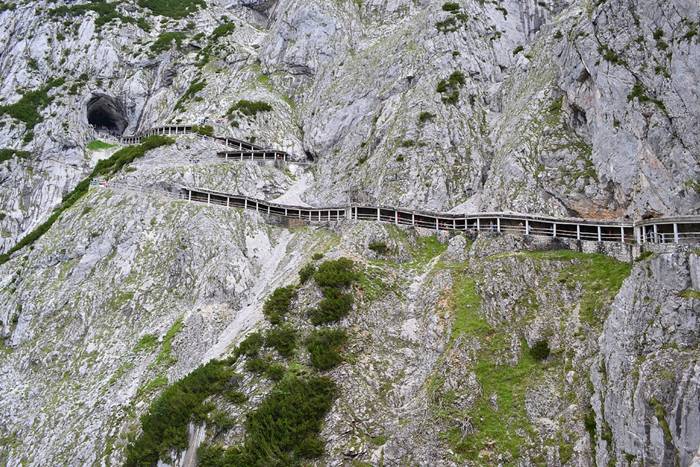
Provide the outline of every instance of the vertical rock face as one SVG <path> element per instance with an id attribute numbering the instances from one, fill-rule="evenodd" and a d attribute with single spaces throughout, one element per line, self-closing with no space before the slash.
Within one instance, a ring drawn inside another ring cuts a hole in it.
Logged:
<path id="1" fill-rule="evenodd" d="M 620 462 L 629 455 L 643 465 L 689 465 L 700 444 L 700 389 L 697 383 L 699 370 L 700 310 L 697 298 L 691 298 L 686 291 L 700 289 L 697 278 L 700 257 L 694 252 L 680 251 L 675 253 L 663 254 L 645 262 L 635 269 L 612 305 L 612 311 L 601 334 L 599 365 L 593 365 L 592 378 L 595 389 L 594 398 L 598 424 L 603 434 L 596 444 L 596 458 L 599 464 L 606 464 L 610 459 Z"/>
<path id="2" fill-rule="evenodd" d="M 700 446 L 699 321 L 700 260 L 695 248 L 659 253 L 629 266 L 601 255 L 548 250 L 567 246 L 512 237 L 450 238 L 366 223 L 288 229 L 271 225 L 257 214 L 188 204 L 150 190 L 185 185 L 316 205 L 358 202 L 460 212 L 501 210 L 600 219 L 700 213 L 700 6 L 696 0 L 363 0 L 211 0 L 180 18 L 174 1 L 164 18 L 133 0 L 104 3 L 0 1 L 0 147 L 27 151 L 0 162 L 0 254 L 49 217 L 55 207 L 99 162 L 121 148 L 111 134 L 131 134 L 171 122 L 214 126 L 216 133 L 251 140 L 315 161 L 313 168 L 225 162 L 215 156 L 222 146 L 189 136 L 127 164 L 104 188 L 93 187 L 41 237 L 0 266 L 0 465 L 77 465 L 123 463 L 126 444 L 141 432 L 139 418 L 164 389 L 212 358 L 227 356 L 250 329 L 270 326 L 262 320 L 262 303 L 277 287 L 297 282 L 298 269 L 320 256 L 353 258 L 360 274 L 352 312 L 336 325 L 349 333 L 344 363 L 327 373 L 340 389 L 321 430 L 326 449 L 319 462 L 337 465 L 359 462 L 398 464 L 688 465 Z M 247 402 L 235 405 L 216 395 L 208 401 L 244 421 L 276 383 L 270 378 L 247 370 L 245 357 L 235 364 Z M 192 464 L 198 443 L 238 445 L 246 434 L 242 423 L 222 432 L 210 418 L 189 425 L 190 449 L 173 453 L 173 464 Z M 309 333 L 308 311 L 317 306 L 323 291 L 312 282 L 302 286 L 292 311 Z M 291 361 L 270 350 L 270 359 L 302 374 L 311 367 L 304 343 Z"/>

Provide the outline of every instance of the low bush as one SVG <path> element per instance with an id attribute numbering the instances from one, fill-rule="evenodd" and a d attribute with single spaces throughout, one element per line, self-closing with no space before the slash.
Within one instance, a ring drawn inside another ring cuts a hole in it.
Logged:
<path id="1" fill-rule="evenodd" d="M 319 302 L 318 307 L 309 311 L 309 317 L 311 322 L 316 325 L 326 324 L 336 322 L 347 316 L 352 309 L 353 301 L 353 296 L 336 289 L 329 288 L 324 291 L 324 298 Z"/>
<path id="2" fill-rule="evenodd" d="M 232 105 L 229 109 L 227 113 L 229 116 L 233 116 L 235 114 L 240 114 L 249 117 L 255 117 L 259 113 L 272 111 L 273 110 L 271 105 L 265 102 L 261 101 L 240 100 Z"/>
<path id="3" fill-rule="evenodd" d="M 260 374 L 264 374 L 268 369 L 271 363 L 271 361 L 267 359 L 259 357 L 252 357 L 247 360 L 245 364 L 245 369 L 252 373 Z"/>
<path id="4" fill-rule="evenodd" d="M 15 157 L 20 158 L 30 158 L 31 152 L 14 149 L 8 148 L 0 149 L 0 163 L 4 162 L 11 159 Z"/>
<path id="5" fill-rule="evenodd" d="M 195 80 L 188 88 L 185 92 L 180 98 L 177 102 L 175 106 L 175 110 L 184 110 L 184 105 L 188 100 L 192 99 L 195 95 L 206 87 L 206 82 L 205 78 L 200 80 Z M 211 128 L 212 134 L 207 135 L 212 137 L 213 133 L 213 127 L 209 126 L 196 126 L 192 129 L 196 132 L 200 132 L 196 129 L 201 129 L 206 131 L 206 129 Z"/>
<path id="6" fill-rule="evenodd" d="M 284 316 L 289 312 L 291 302 L 296 295 L 296 289 L 293 285 L 276 289 L 267 299 L 263 306 L 263 313 L 268 320 L 273 324 L 279 324 L 284 320 Z"/>
<path id="7" fill-rule="evenodd" d="M 174 41 L 178 49 L 181 47 L 182 43 L 186 36 L 184 32 L 176 31 L 171 31 L 169 32 L 165 32 L 160 34 L 158 38 L 154 41 L 150 48 L 152 52 L 159 53 L 170 49 Z"/>
<path id="8" fill-rule="evenodd" d="M 323 288 L 330 288 L 344 287 L 348 286 L 358 278 L 357 274 L 354 270 L 354 264 L 352 260 L 345 258 L 338 258 L 340 259 L 327 261 L 320 265 L 314 275 L 314 279 L 319 286 Z"/>
<path id="9" fill-rule="evenodd" d="M 286 325 L 275 327 L 268 330 L 265 336 L 265 345 L 268 347 L 274 348 L 278 353 L 284 357 L 291 357 L 293 354 L 296 347 L 298 335 L 297 331 L 293 327 Z"/>
<path id="10" fill-rule="evenodd" d="M 223 393 L 225 399 L 231 403 L 236 404 L 236 405 L 245 403 L 249 399 L 243 392 L 235 390 L 229 390 Z"/>
<path id="11" fill-rule="evenodd" d="M 248 335 L 239 345 L 236 350 L 236 356 L 245 355 L 243 356 L 250 357 L 257 356 L 264 343 L 263 336 L 259 332 L 255 332 Z"/>
<path id="12" fill-rule="evenodd" d="M 546 359 L 550 354 L 550 349 L 547 340 L 539 340 L 533 344 L 533 346 L 529 348 L 529 353 L 534 359 L 538 361 L 542 361 Z"/>
<path id="13" fill-rule="evenodd" d="M 312 257 L 312 259 L 316 261 L 322 259 L 324 255 L 322 254 L 324 253 L 314 253 Z"/>
<path id="14" fill-rule="evenodd" d="M 418 117 L 418 121 L 420 124 L 424 124 L 428 122 L 433 121 L 436 115 L 430 112 L 424 111 L 420 113 Z"/>
<path id="15" fill-rule="evenodd" d="M 334 329 L 320 329 L 313 332 L 307 339 L 306 346 L 310 354 L 311 362 L 312 366 L 323 371 L 333 368 L 342 362 L 342 357 L 340 352 L 341 348 L 347 341 L 347 335 L 344 330 Z"/>
<path id="16" fill-rule="evenodd" d="M 193 126 L 193 131 L 198 134 L 205 136 L 210 136 L 210 137 L 214 135 L 214 129 L 211 125 L 208 125 L 204 126 Z"/>
<path id="17" fill-rule="evenodd" d="M 98 30 L 104 25 L 116 19 L 118 19 L 124 23 L 135 23 L 136 21 L 132 18 L 121 14 L 116 8 L 119 2 L 94 1 L 88 3 L 73 5 L 62 5 L 49 10 L 49 15 L 63 17 L 74 17 L 83 15 L 90 11 L 94 12 L 98 15 L 95 21 L 95 26 Z"/>
<path id="18" fill-rule="evenodd" d="M 220 25 L 215 28 L 210 36 L 211 40 L 217 40 L 222 37 L 224 37 L 232 33 L 235 29 L 235 23 L 227 22 Z"/>
<path id="19" fill-rule="evenodd" d="M 389 249 L 386 243 L 382 241 L 373 241 L 369 243 L 368 248 L 376 253 L 380 255 L 382 255 L 386 254 L 389 250 Z"/>
<path id="20" fill-rule="evenodd" d="M 306 283 L 308 280 L 312 278 L 316 270 L 316 267 L 312 264 L 308 264 L 301 268 L 299 272 L 300 282 L 302 284 Z"/>
<path id="21" fill-rule="evenodd" d="M 205 0 L 138 0 L 139 6 L 150 9 L 155 15 L 159 15 L 176 19 L 184 18 L 195 12 L 200 8 L 206 6 Z"/>
<path id="22" fill-rule="evenodd" d="M 125 466 L 155 465 L 159 459 L 167 459 L 170 449 L 183 449 L 187 447 L 187 426 L 194 417 L 201 417 L 202 412 L 207 412 L 204 402 L 208 397 L 222 391 L 234 371 L 222 361 L 213 360 L 194 371 L 169 387 L 151 405 L 147 413 L 141 417 L 142 434 L 127 446 Z"/>
<path id="23" fill-rule="evenodd" d="M 459 88 L 466 84 L 466 80 L 464 74 L 459 71 L 454 71 L 448 78 L 440 80 L 435 90 L 443 96 L 441 98 L 444 103 L 455 105 L 458 101 L 459 97 Z"/>

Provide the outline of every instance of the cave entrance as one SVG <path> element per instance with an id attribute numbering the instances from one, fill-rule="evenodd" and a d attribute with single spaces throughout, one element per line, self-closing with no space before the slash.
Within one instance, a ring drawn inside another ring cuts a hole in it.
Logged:
<path id="1" fill-rule="evenodd" d="M 116 136 L 121 136 L 128 125 L 128 121 L 126 117 L 126 112 L 123 103 L 119 100 L 111 96 L 104 94 L 94 94 L 87 103 L 87 117 L 88 123 L 94 127 L 96 131 L 106 132 Z"/>

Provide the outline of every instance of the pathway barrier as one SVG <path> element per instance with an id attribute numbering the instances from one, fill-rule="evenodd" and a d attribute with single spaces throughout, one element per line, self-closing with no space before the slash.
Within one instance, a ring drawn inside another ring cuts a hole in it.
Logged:
<path id="1" fill-rule="evenodd" d="M 465 231 L 475 233 L 484 231 L 605 242 L 640 243 L 700 243 L 700 216 L 686 216 L 652 219 L 639 222 L 606 221 L 569 218 L 559 218 L 504 212 L 489 212 L 469 214 L 438 213 L 383 206 L 366 206 L 356 205 L 328 207 L 306 207 L 280 204 L 245 196 L 226 193 L 191 187 L 180 187 L 180 198 L 190 201 L 235 208 L 249 209 L 267 215 L 274 215 L 316 223 L 327 223 L 345 219 L 374 221 L 441 230 Z"/>

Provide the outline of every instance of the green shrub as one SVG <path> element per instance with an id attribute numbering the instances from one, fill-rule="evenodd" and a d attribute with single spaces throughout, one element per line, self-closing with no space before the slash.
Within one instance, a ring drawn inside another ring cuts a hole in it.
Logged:
<path id="1" fill-rule="evenodd" d="M 314 253 L 312 257 L 312 259 L 316 261 L 322 259 L 324 255 L 322 254 L 324 253 Z"/>
<path id="2" fill-rule="evenodd" d="M 150 9 L 155 15 L 159 15 L 176 19 L 180 19 L 188 16 L 196 11 L 200 8 L 206 6 L 205 0 L 138 0 L 139 6 Z"/>
<path id="3" fill-rule="evenodd" d="M 0 1 L 0 13 L 7 11 L 13 11 L 16 9 L 16 5 L 12 3 L 7 3 Z"/>
<path id="4" fill-rule="evenodd" d="M 196 80 L 190 85 L 186 91 L 180 98 L 177 102 L 175 106 L 175 110 L 184 110 L 184 103 L 193 98 L 195 95 L 206 87 L 206 79 Z M 200 128 L 204 129 L 211 128 L 212 134 L 207 136 L 213 136 L 213 129 L 211 126 L 207 127 L 201 127 L 195 126 L 193 131 L 198 132 L 197 129 Z"/>
<path id="5" fill-rule="evenodd" d="M 263 336 L 259 332 L 255 332 L 250 334 L 241 342 L 236 350 L 236 355 L 243 355 L 249 357 L 257 356 L 264 343 Z"/>
<path id="6" fill-rule="evenodd" d="M 31 156 L 31 152 L 14 149 L 8 148 L 0 149 L 0 163 L 4 162 L 11 159 L 15 157 L 20 158 L 28 158 Z"/>
<path id="7" fill-rule="evenodd" d="M 263 312 L 266 318 L 273 324 L 278 324 L 282 322 L 285 316 L 289 311 L 291 302 L 296 295 L 296 288 L 290 285 L 290 286 L 278 288 L 267 299 L 263 306 Z"/>
<path id="8" fill-rule="evenodd" d="M 300 283 L 303 284 L 307 282 L 310 278 L 312 278 L 316 270 L 316 268 L 313 264 L 309 263 L 300 269 L 299 274 L 300 279 Z"/>
<path id="9" fill-rule="evenodd" d="M 442 5 L 442 10 L 448 12 L 455 12 L 460 10 L 461 8 L 459 4 L 454 2 L 447 2 Z"/>
<path id="10" fill-rule="evenodd" d="M 201 366 L 185 377 L 165 390 L 151 405 L 147 413 L 141 417 L 142 434 L 127 446 L 125 466 L 155 465 L 159 459 L 167 459 L 170 449 L 183 449 L 187 447 L 187 426 L 193 418 L 208 410 L 203 403 L 208 397 L 222 391 L 233 374 L 232 369 L 222 361 L 213 360 L 205 365 Z"/>
<path id="11" fill-rule="evenodd" d="M 90 11 L 94 12 L 98 15 L 95 21 L 95 26 L 98 30 L 104 25 L 116 19 L 118 19 L 124 23 L 136 23 L 134 19 L 119 13 L 116 7 L 120 2 L 93 1 L 88 3 L 75 5 L 64 5 L 48 10 L 49 15 L 61 17 L 74 17 L 83 15 Z"/>
<path id="12" fill-rule="evenodd" d="M 245 403 L 249 399 L 243 392 L 235 390 L 230 390 L 225 392 L 224 393 L 224 398 L 228 401 L 232 403 L 237 405 Z"/>
<path id="13" fill-rule="evenodd" d="M 341 347 L 347 342 L 347 335 L 344 330 L 334 329 L 320 329 L 313 332 L 308 338 L 306 342 L 306 346 L 310 354 L 311 362 L 312 366 L 323 371 L 333 368 L 343 361 L 340 353 Z"/>
<path id="14" fill-rule="evenodd" d="M 272 111 L 272 106 L 266 102 L 260 101 L 239 100 L 239 101 L 232 105 L 229 109 L 227 113 L 230 117 L 236 114 L 240 114 L 249 117 L 253 117 L 260 113 L 265 112 Z"/>
<path id="15" fill-rule="evenodd" d="M 245 369 L 252 373 L 260 374 L 264 374 L 268 369 L 271 363 L 271 361 L 267 359 L 259 357 L 252 357 L 247 360 L 245 364 Z"/>
<path id="16" fill-rule="evenodd" d="M 327 261 L 320 265 L 318 269 L 314 274 L 314 279 L 321 288 L 327 287 L 344 287 L 348 286 L 358 278 L 357 274 L 354 270 L 354 265 L 353 261 L 346 258 L 339 258 L 341 259 Z"/>
<path id="17" fill-rule="evenodd" d="M 533 344 L 533 346 L 529 348 L 529 353 L 535 360 L 540 361 L 547 359 L 550 354 L 550 349 L 547 340 L 539 340 Z"/>
<path id="18" fill-rule="evenodd" d="M 336 289 L 330 288 L 324 290 L 324 297 L 319 303 L 318 307 L 309 311 L 309 318 L 314 325 L 318 325 L 336 322 L 344 318 L 352 310 L 353 300 L 353 296 Z"/>
<path id="19" fill-rule="evenodd" d="M 178 49 L 181 47 L 182 43 L 186 36 L 184 32 L 174 31 L 169 32 L 165 32 L 160 34 L 158 38 L 154 41 L 150 48 L 152 52 L 159 53 L 170 49 L 174 41 Z"/>
<path id="20" fill-rule="evenodd" d="M 520 45 L 519 45 L 513 49 L 512 53 L 514 56 L 524 51 L 524 46 Z"/>
<path id="21" fill-rule="evenodd" d="M 418 119 L 418 120 L 420 124 L 424 124 L 428 122 L 433 121 L 436 115 L 430 112 L 424 111 L 419 114 Z"/>
<path id="22" fill-rule="evenodd" d="M 369 243 L 368 248 L 376 253 L 380 255 L 382 255 L 386 254 L 389 250 L 389 249 L 386 243 L 382 241 L 373 241 Z"/>
<path id="23" fill-rule="evenodd" d="M 159 341 L 157 336 L 153 334 L 145 334 L 139 341 L 135 347 L 133 352 L 149 351 L 154 349 L 158 345 Z"/>
<path id="24" fill-rule="evenodd" d="M 198 134 L 205 136 L 209 136 L 210 137 L 214 135 L 214 129 L 211 125 L 208 125 L 204 126 L 193 126 L 193 131 Z"/>
<path id="25" fill-rule="evenodd" d="M 292 356 L 296 347 L 298 333 L 293 327 L 286 325 L 275 327 L 268 330 L 265 336 L 265 345 L 268 347 L 274 348 L 278 353 L 284 357 L 288 357 Z"/>
<path id="26" fill-rule="evenodd" d="M 40 112 L 53 101 L 53 97 L 47 95 L 49 91 L 64 84 L 65 80 L 61 78 L 51 80 L 45 85 L 37 90 L 25 92 L 19 100 L 13 104 L 5 105 L 0 105 L 0 115 L 5 114 L 24 123 L 28 135 L 33 135 L 33 128 L 44 120 Z"/>
<path id="27" fill-rule="evenodd" d="M 266 376 L 273 381 L 279 381 L 283 378 L 287 368 L 283 365 L 276 363 L 270 363 L 265 371 Z"/>
<path id="28" fill-rule="evenodd" d="M 454 71 L 448 78 L 440 80 L 435 90 L 443 96 L 441 98 L 444 103 L 455 105 L 458 101 L 459 97 L 459 88 L 466 84 L 466 80 L 464 74 L 459 71 Z"/>
<path id="29" fill-rule="evenodd" d="M 210 37 L 213 40 L 217 40 L 222 37 L 226 36 L 232 33 L 235 29 L 235 23 L 228 22 L 220 25 L 215 28 L 212 33 Z"/>

